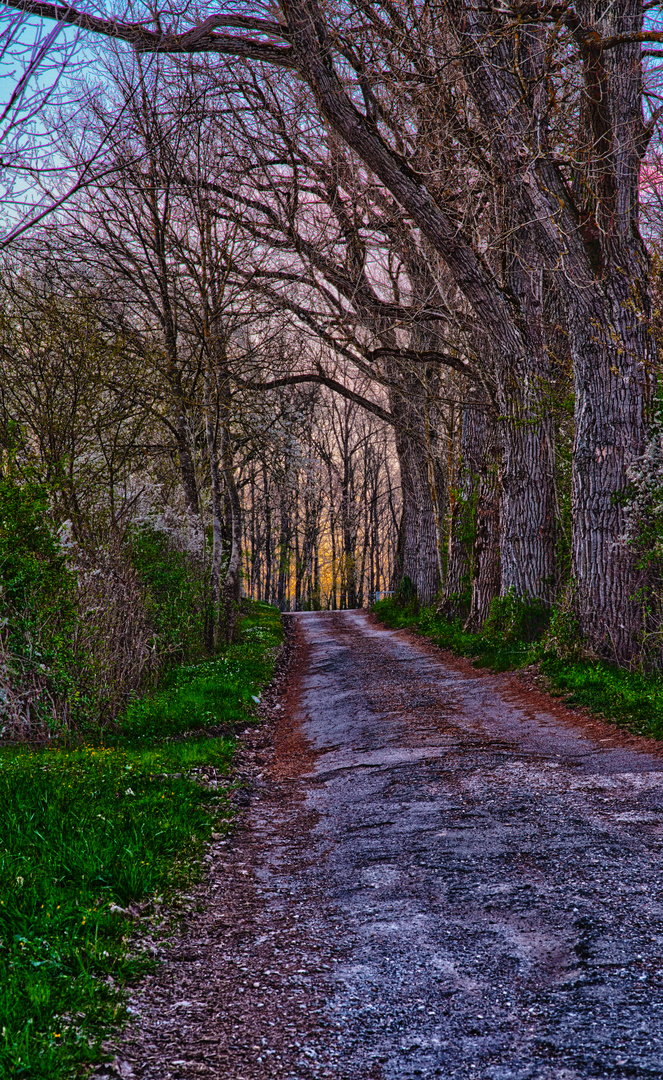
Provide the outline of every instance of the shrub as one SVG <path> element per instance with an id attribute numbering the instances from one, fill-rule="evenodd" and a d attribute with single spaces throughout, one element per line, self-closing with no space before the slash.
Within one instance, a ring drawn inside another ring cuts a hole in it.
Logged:
<path id="1" fill-rule="evenodd" d="M 6 610 L 5 631 L 7 646 L 12 653 L 23 658 L 52 665 L 69 641 L 74 623 L 74 575 L 67 569 L 65 554 L 49 524 L 48 494 L 43 485 L 31 482 L 20 484 L 4 477 L 0 482 L 0 585 Z"/>
<path id="2" fill-rule="evenodd" d="M 414 611 L 418 610 L 417 587 L 408 575 L 404 574 L 395 590 L 393 600 L 398 607 Z"/>
<path id="3" fill-rule="evenodd" d="M 162 666 L 157 637 L 147 609 L 147 587 L 131 564 L 126 550 L 119 543 L 88 551 L 77 548 L 70 553 L 76 576 L 76 600 L 78 619 L 74 651 L 74 692 L 72 704 L 73 717 L 78 726 L 102 726 L 112 721 L 129 700 L 157 681 Z"/>
<path id="4" fill-rule="evenodd" d="M 0 477 L 0 592 L 4 607 L 0 633 L 0 738 L 15 740 L 50 738 L 55 731 L 87 731 L 109 724 L 133 697 L 156 685 L 164 670 L 178 662 L 189 662 L 205 656 L 205 585 L 202 565 L 188 553 L 178 549 L 166 533 L 146 525 L 132 531 L 127 545 L 112 541 L 90 548 L 71 542 L 62 542 L 51 524 L 51 502 L 47 486 L 30 480 L 17 481 Z"/>
<path id="5" fill-rule="evenodd" d="M 158 639 L 158 648 L 166 663 L 185 661 L 202 655 L 205 650 L 205 585 L 203 568 L 193 556 L 175 546 L 167 533 L 146 523 L 131 530 L 129 545 L 131 562 L 147 589 L 146 608 Z"/>
<path id="6" fill-rule="evenodd" d="M 514 643 L 528 643 L 538 640 L 550 622 L 550 609 L 540 601 L 533 599 L 525 600 L 516 596 L 511 590 L 506 596 L 495 598 L 491 603 L 488 617 L 481 631 L 483 637 L 491 644 Z"/>
<path id="7" fill-rule="evenodd" d="M 53 725 L 66 725 L 69 718 L 69 700 L 72 683 L 73 657 L 72 648 L 76 624 L 75 577 L 67 566 L 65 553 L 49 523 L 48 493 L 43 485 L 30 481 L 20 484 L 4 476 L 0 481 L 0 587 L 4 610 L 1 632 L 1 645 L 4 691 L 0 706 L 0 733 L 14 737 L 46 733 Z"/>

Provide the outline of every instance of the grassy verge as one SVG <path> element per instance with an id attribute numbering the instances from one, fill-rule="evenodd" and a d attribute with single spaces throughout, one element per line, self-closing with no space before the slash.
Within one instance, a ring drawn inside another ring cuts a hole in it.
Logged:
<path id="1" fill-rule="evenodd" d="M 604 718 L 617 723 L 636 733 L 663 738 L 663 679 L 659 676 L 625 670 L 601 661 L 560 657 L 547 648 L 545 635 L 534 641 L 525 641 L 508 632 L 494 619 L 494 628 L 481 633 L 469 633 L 464 631 L 460 622 L 448 620 L 436 613 L 434 607 L 416 611 L 413 606 L 401 607 L 388 598 L 376 604 L 373 609 L 382 622 L 393 628 L 410 628 L 424 635 L 438 645 L 460 655 L 472 658 L 475 665 L 502 671 L 537 664 L 540 671 L 546 678 L 549 692 L 561 696 L 569 706 L 582 706 Z"/>
<path id="2" fill-rule="evenodd" d="M 217 659 L 178 669 L 158 693 L 129 707 L 115 738 L 105 744 L 43 750 L 7 748 L 0 751 L 0 1077 L 71 1078 L 103 1058 L 100 1041 L 125 1017 L 123 987 L 148 969 L 149 959 L 132 948 L 131 935 L 135 925 L 124 909 L 150 900 L 157 914 L 161 900 L 197 878 L 203 847 L 213 831 L 229 828 L 230 767 L 234 748 L 231 727 L 251 720 L 261 688 L 270 680 L 281 628 L 278 612 L 266 605 L 254 605 L 242 625 L 241 640 Z M 228 777 L 228 785 L 214 790 L 199 784 L 197 770 L 211 768 Z"/>

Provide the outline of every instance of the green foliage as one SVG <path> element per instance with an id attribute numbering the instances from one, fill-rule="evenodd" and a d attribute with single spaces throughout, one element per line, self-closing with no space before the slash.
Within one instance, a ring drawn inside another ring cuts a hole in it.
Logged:
<path id="1" fill-rule="evenodd" d="M 467 618 L 471 609 L 472 591 L 471 586 L 468 585 L 463 591 L 451 594 L 447 596 L 438 604 L 436 609 L 438 613 L 442 614 L 447 620 L 464 622 Z"/>
<path id="2" fill-rule="evenodd" d="M 199 663 L 180 667 L 165 676 L 163 687 L 154 694 L 130 703 L 120 728 L 123 738 L 129 738 L 132 742 L 159 737 L 175 737 L 186 731 L 213 728 L 220 724 L 233 725 L 244 722 L 251 712 L 260 687 L 269 680 L 274 656 L 282 639 L 282 629 L 278 610 L 264 603 L 252 603 L 240 625 L 238 638 L 221 656 Z"/>
<path id="3" fill-rule="evenodd" d="M 504 598 L 507 602 L 491 607 L 491 625 L 488 632 L 474 633 L 464 630 L 460 618 L 448 618 L 434 607 L 425 608 L 418 613 L 397 608 L 393 601 L 388 599 L 375 604 L 374 609 L 379 618 L 391 627 L 411 627 L 431 638 L 439 646 L 476 659 L 477 666 L 488 666 L 498 670 L 506 670 L 532 661 L 533 647 L 531 643 L 523 641 L 515 636 L 514 630 L 519 624 L 530 627 L 534 618 L 528 606 L 512 603 L 509 598 Z"/>
<path id="4" fill-rule="evenodd" d="M 578 620 L 572 605 L 572 591 L 570 587 L 563 591 L 551 611 L 549 626 L 542 642 L 543 653 L 564 660 L 579 660 L 585 655 Z"/>
<path id="5" fill-rule="evenodd" d="M 204 576 L 192 556 L 174 547 L 167 533 L 146 523 L 130 531 L 129 547 L 132 564 L 148 588 L 148 612 L 154 624 L 162 652 L 173 661 L 181 661 L 200 656 L 204 648 L 205 626 L 205 593 Z"/>
<path id="6" fill-rule="evenodd" d="M 516 630 L 520 625 L 529 636 L 533 628 L 527 610 L 531 605 L 520 606 L 500 602 L 491 612 L 492 626 L 479 633 L 466 633 L 459 620 L 448 620 L 433 608 L 427 608 L 416 614 L 404 611 L 388 599 L 376 604 L 373 609 L 381 621 L 392 628 L 410 628 L 423 634 L 439 646 L 473 659 L 475 665 L 503 671 L 537 663 L 542 674 L 546 676 L 552 692 L 564 698 L 566 704 L 582 706 L 637 733 L 663 739 L 663 677 L 621 669 L 602 661 L 583 658 L 577 625 L 565 599 L 551 614 L 549 628 L 537 641 L 517 639 Z M 500 641 L 500 633 L 508 633 L 511 640 Z"/>
<path id="7" fill-rule="evenodd" d="M 547 676 L 553 690 L 563 696 L 566 703 L 585 707 L 597 714 L 627 727 L 634 732 L 663 739 L 663 679 L 659 676 L 629 671 L 600 661 L 578 660 L 560 660 L 553 656 L 549 656 L 541 661 L 541 670 Z"/>
<path id="8" fill-rule="evenodd" d="M 394 593 L 393 602 L 396 606 L 402 609 L 414 612 L 418 611 L 417 587 L 408 575 L 404 574 L 401 579 Z"/>
<path id="9" fill-rule="evenodd" d="M 0 481 L 0 585 L 6 613 L 6 638 L 9 649 L 17 656 L 47 664 L 57 663 L 70 640 L 74 622 L 73 588 L 75 579 L 67 568 L 61 547 L 49 524 L 48 495 L 44 486 L 35 482 L 18 483 L 4 476 Z"/>
<path id="10" fill-rule="evenodd" d="M 12 477 L 0 476 L 0 584 L 2 669 L 5 682 L 0 702 L 0 734 L 16 728 L 16 716 L 21 715 L 20 724 L 43 734 L 59 726 L 69 711 L 67 703 L 74 683 L 74 638 L 77 621 L 75 601 L 76 579 L 66 564 L 65 555 L 49 521 L 48 494 L 44 486 L 31 479 L 18 484 Z M 24 701 L 14 688 L 24 684 L 30 687 Z"/>
<path id="11" fill-rule="evenodd" d="M 489 614 L 482 630 L 482 636 L 490 643 L 496 645 L 516 643 L 520 644 L 533 642 L 539 639 L 550 621 L 550 609 L 539 600 L 524 600 L 511 591 L 505 596 L 496 598 L 491 602 Z"/>
<path id="12" fill-rule="evenodd" d="M 100 1042 L 125 1015 L 123 987 L 147 970 L 150 962 L 129 941 L 135 924 L 120 908 L 167 896 L 196 878 L 205 841 L 214 829 L 228 829 L 233 738 L 205 736 L 210 717 L 196 713 L 195 702 L 225 725 L 252 721 L 253 701 L 271 675 L 281 630 L 278 612 L 266 605 L 252 605 L 241 627 L 240 639 L 223 658 L 170 672 L 170 684 L 154 695 L 146 714 L 134 703 L 112 745 L 46 750 L 4 749 L 0 755 L 0 1076 L 63 1080 L 104 1056 Z M 228 775 L 228 787 L 214 791 L 201 785 L 196 770 L 211 766 Z M 159 904 L 149 909 L 157 922 Z"/>

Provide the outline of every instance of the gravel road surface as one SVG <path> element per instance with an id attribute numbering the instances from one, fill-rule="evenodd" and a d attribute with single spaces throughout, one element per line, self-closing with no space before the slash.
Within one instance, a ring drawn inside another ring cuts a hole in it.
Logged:
<path id="1" fill-rule="evenodd" d="M 255 746 L 251 808 L 234 842 L 213 848 L 210 875 L 197 894 L 199 912 L 188 919 L 162 967 L 133 998 L 137 1021 L 120 1053 L 138 1075 L 153 1080 L 213 1076 L 229 1080 L 336 1078 L 343 1080 L 401 1080 L 412 1077 L 477 1078 L 481 1080 L 563 1080 L 663 1077 L 663 754 L 652 742 L 621 735 L 608 725 L 583 720 L 535 693 L 519 692 L 513 678 L 478 672 L 403 632 L 385 630 L 364 612 L 286 615 L 300 646 L 285 695 L 272 702 L 270 742 Z"/>

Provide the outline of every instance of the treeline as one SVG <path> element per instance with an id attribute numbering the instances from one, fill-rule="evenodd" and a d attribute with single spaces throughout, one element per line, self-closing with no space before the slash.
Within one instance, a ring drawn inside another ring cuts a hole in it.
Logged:
<path id="1" fill-rule="evenodd" d="M 479 629 L 499 596 L 546 614 L 555 606 L 586 651 L 626 664 L 661 664 L 663 474 L 659 412 L 660 156 L 656 27 L 641 3 L 475 7 L 465 3 L 319 6 L 316 0 L 287 0 L 274 16 L 231 9 L 192 28 L 185 15 L 137 11 L 134 23 L 39 5 L 41 13 L 107 36 L 84 82 L 74 70 L 57 112 L 46 109 L 63 177 L 85 177 L 53 213 L 7 248 L 2 285 L 2 413 L 5 479 L 21 488 L 36 483 L 67 566 L 123 567 L 98 575 L 144 591 L 145 671 L 194 646 L 169 642 L 154 589 L 135 555 L 137 534 L 178 558 L 196 585 L 197 648 L 210 651 L 232 637 L 242 590 L 286 607 L 355 606 L 389 587 Z"/>
<path id="2" fill-rule="evenodd" d="M 50 279 L 36 272 L 17 274 L 13 262 L 7 270 L 0 328 L 1 367 L 4 375 L 0 408 L 0 574 L 3 588 L 2 669 L 2 735 L 48 737 L 55 731 L 110 724 L 133 697 L 157 685 L 171 666 L 208 656 L 233 639 L 243 595 L 264 598 L 283 609 L 357 606 L 391 581 L 400 505 L 393 446 L 388 430 L 350 401 L 337 399 L 324 387 L 244 393 L 225 414 L 217 382 L 199 378 L 200 368 L 182 366 L 189 380 L 174 401 L 162 388 L 159 360 L 136 349 L 136 337 L 100 316 L 98 306 L 83 292 L 54 296 Z M 181 402 L 185 402 L 184 453 L 177 437 Z"/>
<path id="3" fill-rule="evenodd" d="M 351 402 L 336 399 L 324 390 L 300 414 L 305 433 L 283 442 L 280 457 L 251 462 L 240 472 L 243 512 L 244 591 L 253 598 L 265 600 L 284 610 L 352 609 L 373 602 L 377 594 L 390 590 L 394 581 L 401 502 L 396 457 L 388 429 Z"/>

